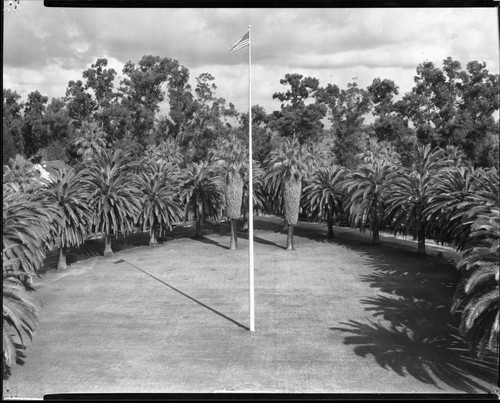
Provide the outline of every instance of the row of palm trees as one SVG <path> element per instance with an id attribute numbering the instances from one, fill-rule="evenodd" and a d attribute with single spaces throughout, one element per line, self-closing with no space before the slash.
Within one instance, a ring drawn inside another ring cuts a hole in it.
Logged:
<path id="1" fill-rule="evenodd" d="M 418 254 L 425 254 L 425 238 L 452 245 L 465 255 L 460 265 L 464 280 L 457 293 L 454 309 L 462 314 L 462 330 L 480 354 L 494 347 L 498 336 L 498 261 L 494 259 L 498 254 L 498 171 L 494 170 L 474 169 L 457 148 L 444 149 L 419 146 L 409 155 L 401 156 L 389 145 L 372 141 L 360 158 L 362 162 L 354 172 L 332 163 L 328 155 L 311 145 L 300 145 L 297 140 L 282 138 L 262 166 L 257 161 L 253 161 L 253 206 L 258 211 L 282 215 L 288 228 L 287 249 L 293 250 L 293 230 L 301 214 L 303 218 L 327 221 L 328 237 L 334 237 L 333 226 L 346 222 L 363 230 L 370 229 L 375 244 L 380 243 L 379 232 L 385 230 L 414 234 L 418 242 Z M 77 247 L 93 234 L 102 234 L 105 240 L 104 255 L 112 254 L 111 241 L 113 236 L 126 235 L 137 229 L 150 232 L 150 245 L 156 245 L 159 236 L 171 230 L 175 224 L 187 219 L 195 221 L 196 236 L 202 236 L 202 224 L 210 219 L 217 221 L 225 216 L 231 220 L 230 249 L 237 249 L 236 220 L 242 216 L 247 221 L 248 201 L 248 176 L 246 147 L 233 136 L 219 142 L 207 161 L 185 164 L 174 141 L 150 147 L 140 161 L 119 150 L 96 150 L 86 155 L 81 164 L 60 172 L 49 181 L 37 179 L 28 163 L 18 156 L 4 171 L 3 255 L 4 259 L 4 325 L 4 369 L 9 367 L 15 358 L 16 345 L 10 330 L 22 340 L 23 333 L 32 336 L 37 311 L 29 292 L 29 280 L 43 262 L 46 251 L 59 247 L 58 269 L 65 269 L 68 249 Z"/>

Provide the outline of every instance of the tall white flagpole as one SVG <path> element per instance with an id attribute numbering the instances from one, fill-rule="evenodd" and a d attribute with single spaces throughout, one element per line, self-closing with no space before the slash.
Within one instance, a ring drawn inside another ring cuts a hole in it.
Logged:
<path id="1" fill-rule="evenodd" d="M 255 322 L 254 305 L 254 261 L 253 238 L 253 184 L 252 153 L 253 155 L 252 146 L 252 117 L 251 78 L 251 25 L 249 25 L 249 45 L 248 49 L 249 61 L 249 118 L 248 122 L 249 128 L 249 204 L 249 211 L 248 215 L 249 225 L 249 314 L 250 330 L 252 333 L 255 329 L 254 320 Z"/>

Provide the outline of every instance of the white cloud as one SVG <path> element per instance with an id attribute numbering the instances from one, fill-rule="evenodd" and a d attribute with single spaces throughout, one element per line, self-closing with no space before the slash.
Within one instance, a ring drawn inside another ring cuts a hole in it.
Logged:
<path id="1" fill-rule="evenodd" d="M 298 73 L 319 78 L 321 86 L 331 82 L 343 88 L 356 76 L 359 86 L 366 87 L 376 77 L 393 79 L 403 93 L 411 89 L 417 65 L 427 60 L 440 67 L 448 55 L 461 62 L 463 67 L 470 60 L 486 61 L 490 72 L 499 74 L 498 31 L 497 13 L 495 8 L 403 9 L 239 9 L 231 8 L 209 9 L 138 9 L 44 8 L 41 2 L 22 2 L 18 13 L 6 14 L 4 20 L 4 86 L 16 90 L 23 95 L 36 89 L 52 97 L 64 96 L 68 80 L 82 79 L 81 73 L 99 58 L 106 58 L 119 75 L 127 60 L 136 63 L 146 54 L 174 58 L 189 69 L 192 83 L 199 73 L 208 72 L 215 76 L 218 95 L 235 104 L 239 111 L 248 110 L 247 52 L 228 53 L 229 45 L 246 32 L 248 24 L 252 24 L 252 101 L 261 105 L 269 112 L 279 108 L 279 102 L 272 99 L 272 93 L 284 90 L 278 81 L 287 73 Z"/>

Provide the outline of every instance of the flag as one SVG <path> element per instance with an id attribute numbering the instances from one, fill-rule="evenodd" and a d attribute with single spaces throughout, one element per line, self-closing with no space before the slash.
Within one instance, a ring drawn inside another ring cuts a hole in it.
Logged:
<path id="1" fill-rule="evenodd" d="M 233 52 L 238 50 L 246 46 L 249 46 L 249 32 L 247 32 L 244 36 L 231 47 L 230 52 Z"/>

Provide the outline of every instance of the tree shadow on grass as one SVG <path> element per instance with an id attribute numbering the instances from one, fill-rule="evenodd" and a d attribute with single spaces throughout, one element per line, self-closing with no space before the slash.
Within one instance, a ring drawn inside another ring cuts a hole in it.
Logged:
<path id="1" fill-rule="evenodd" d="M 253 238 L 254 242 L 266 245 L 273 246 L 280 249 L 286 249 L 286 247 L 281 245 L 276 244 L 276 243 L 262 238 L 257 236 L 254 234 Z M 247 233 L 241 233 L 243 234 L 238 234 L 239 237 L 248 240 L 249 238 L 249 234 Z"/>
<path id="2" fill-rule="evenodd" d="M 192 238 L 193 240 L 208 244 L 214 245 L 228 250 L 230 249 L 230 247 L 223 245 L 211 239 L 204 236 L 196 236 Z"/>
<path id="3" fill-rule="evenodd" d="M 14 345 L 16 357 L 15 363 L 18 365 L 24 365 L 26 356 L 25 349 L 26 347 L 22 344 L 18 343 L 14 343 Z M 3 363 L 2 366 L 2 375 L 4 380 L 5 380 L 9 379 L 12 373 L 11 372 L 11 367 L 9 367 Z"/>
<path id="4" fill-rule="evenodd" d="M 445 337 L 438 336 L 404 326 L 399 327 L 392 324 L 387 326 L 369 321 L 367 323 L 352 320 L 342 323 L 345 327 L 333 327 L 332 330 L 339 330 L 353 335 L 347 336 L 343 343 L 347 345 L 355 345 L 354 352 L 359 356 L 366 357 L 371 354 L 378 364 L 385 369 L 393 371 L 400 376 L 411 376 L 423 383 L 438 386 L 437 380 L 467 393 L 482 392 L 490 391 L 471 377 L 473 376 L 489 383 L 495 382 L 494 364 L 488 362 L 475 360 L 467 355 L 461 340 L 454 338 L 452 334 Z"/>
<path id="5" fill-rule="evenodd" d="M 334 327 L 330 329 L 352 334 L 344 339 L 344 344 L 355 345 L 354 352 L 358 355 L 364 357 L 371 355 L 381 367 L 395 372 L 400 376 L 411 376 L 424 383 L 438 387 L 438 381 L 467 393 L 490 392 L 480 381 L 494 385 L 498 374 L 498 361 L 491 355 L 481 360 L 473 358 L 465 341 L 458 331 L 461 316 L 451 314 L 450 310 L 459 275 L 453 263 L 434 257 L 416 257 L 412 251 L 385 246 L 370 246 L 364 243 L 336 239 L 336 243 L 354 251 L 364 259 L 364 264 L 370 268 L 371 272 L 359 275 L 359 280 L 368 284 L 380 294 L 376 296 L 359 300 L 379 323 L 369 320 L 365 323 L 353 320 L 341 323 L 342 327 Z"/>

